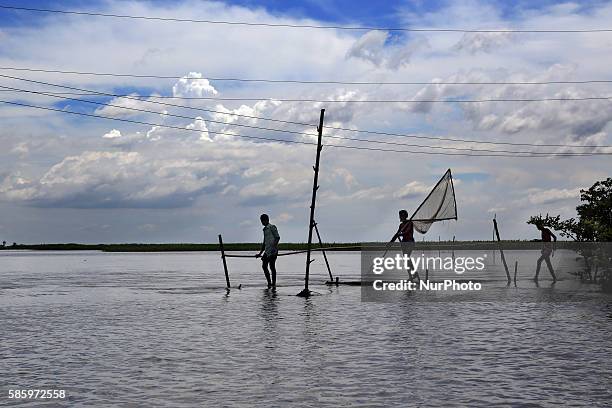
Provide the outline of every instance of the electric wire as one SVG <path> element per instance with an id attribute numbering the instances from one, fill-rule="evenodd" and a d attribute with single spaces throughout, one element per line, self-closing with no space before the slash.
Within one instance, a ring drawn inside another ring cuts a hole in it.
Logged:
<path id="1" fill-rule="evenodd" d="M 387 152 L 432 155 L 457 156 L 482 157 L 508 157 L 512 158 L 525 157 L 534 158 L 557 157 L 576 157 L 593 156 L 593 153 L 553 153 L 545 155 L 523 154 L 475 154 L 461 153 L 433 152 L 387 149 L 371 147 L 325 144 L 325 147 Z M 77 112 L 33 105 L 10 101 L 0 100 L 0 103 L 11 105 L 75 115 L 138 124 L 185 131 L 194 131 L 203 134 L 202 130 L 190 128 L 175 126 L 121 118 L 117 118 L 100 115 Z M 213 131 L 207 131 L 208 133 L 260 140 L 316 146 L 316 143 L 263 137 L 256 136 Z M 600 153 L 603 155 L 612 155 L 612 153 Z"/>
<path id="2" fill-rule="evenodd" d="M 345 140 L 388 145 L 403 146 L 458 151 L 486 152 L 499 153 L 517 153 L 515 154 L 527 153 L 537 155 L 546 155 L 557 152 L 514 151 L 504 150 L 479 149 L 455 147 L 423 145 L 419 144 L 394 142 L 332 135 L 326 135 L 326 138 Z M 59 96 L 42 92 L 2 86 L 0 84 L 0 88 L 20 92 L 48 96 L 64 100 L 69 100 L 91 104 L 106 107 L 111 107 L 143 113 L 160 115 L 191 120 L 197 120 L 197 117 L 167 113 L 163 113 L 149 110 L 112 104 Z M 293 134 L 316 137 L 317 135 L 313 133 L 295 131 L 284 129 L 280 129 L 218 121 L 206 119 L 206 122 L 221 124 L 226 126 L 237 127 Z M 608 154 L 604 152 L 587 152 L 593 155 Z"/>
<path id="3" fill-rule="evenodd" d="M 40 81 L 0 74 L 0 77 L 61 88 L 81 91 L 88 93 L 76 94 L 82 96 L 92 96 L 92 94 L 104 96 L 117 97 L 166 106 L 182 108 L 197 111 L 202 111 L 233 116 L 243 117 L 303 126 L 314 127 L 314 124 L 253 116 L 213 110 L 169 103 L 144 100 L 137 96 L 131 95 L 124 95 L 101 92 Z M 495 145 L 528 146 L 537 147 L 556 147 L 579 148 L 601 148 L 612 147 L 607 145 L 582 145 L 560 144 L 535 144 L 529 143 L 480 141 L 474 140 L 432 136 L 401 134 L 396 133 L 366 130 L 360 130 L 342 127 L 324 126 L 327 129 L 389 136 L 453 142 Z M 60 93 L 63 94 L 73 94 L 71 93 Z"/>
<path id="4" fill-rule="evenodd" d="M 96 76 L 128 78 L 159 79 L 178 79 L 192 81 L 202 80 L 236 82 L 279 83 L 304 84 L 322 84 L 345 85 L 374 85 L 378 86 L 383 85 L 569 85 L 592 84 L 607 84 L 612 83 L 612 80 L 599 79 L 595 80 L 551 81 L 485 81 L 481 82 L 469 81 L 465 82 L 431 81 L 353 81 L 327 80 L 302 80 L 280 79 L 248 78 L 226 77 L 211 77 L 201 78 L 189 77 L 182 75 L 162 75 L 140 74 L 110 73 L 105 73 L 89 71 L 60 70 L 52 69 L 41 69 L 18 67 L 0 67 L 0 70 L 5 70 L 27 72 Z"/>

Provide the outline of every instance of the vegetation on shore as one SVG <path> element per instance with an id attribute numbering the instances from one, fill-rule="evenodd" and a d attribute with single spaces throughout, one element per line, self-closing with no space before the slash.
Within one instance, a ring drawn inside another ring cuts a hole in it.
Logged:
<path id="1" fill-rule="evenodd" d="M 220 251 L 219 243 L 169 243 L 147 244 L 139 243 L 103 244 L 55 243 L 57 244 L 16 244 L 4 247 L 0 246 L 0 250 L 72 251 L 85 250 L 94 250 L 108 252 L 170 252 L 193 251 Z M 472 246 L 479 249 L 498 249 L 500 243 L 489 241 L 420 241 L 416 243 L 416 249 L 438 249 L 442 250 L 461 249 L 468 249 Z M 330 248 L 341 251 L 358 251 L 369 246 L 385 247 L 386 243 L 363 243 L 359 242 L 339 243 L 323 243 L 324 248 Z M 224 243 L 225 252 L 246 251 L 259 251 L 262 243 Z M 501 242 L 504 249 L 533 249 L 533 241 L 521 240 L 506 240 Z M 279 250 L 284 251 L 299 251 L 307 249 L 307 243 L 281 243 Z M 572 241 L 563 241 L 558 243 L 559 248 L 572 247 Z M 313 244 L 312 248 L 318 248 L 319 244 Z"/>
<path id="2" fill-rule="evenodd" d="M 2 247 L 0 249 L 11 250 L 69 251 L 76 250 L 97 250 L 107 252 L 169 252 L 192 251 L 220 251 L 219 244 L 215 243 L 174 243 L 152 244 L 133 243 L 113 244 L 89 244 L 67 243 L 59 243 L 55 244 L 19 244 Z M 259 251 L 261 247 L 261 243 L 224 243 L 224 249 L 229 252 L 232 251 Z M 303 250 L 307 249 L 307 243 L 280 243 L 280 250 Z M 325 247 L 338 246 L 357 246 L 361 243 L 329 243 L 324 245 Z"/>

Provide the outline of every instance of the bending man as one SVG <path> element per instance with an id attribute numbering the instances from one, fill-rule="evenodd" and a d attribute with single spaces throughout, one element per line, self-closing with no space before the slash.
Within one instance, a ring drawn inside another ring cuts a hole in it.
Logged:
<path id="1" fill-rule="evenodd" d="M 405 210 L 400 210 L 399 213 L 400 224 L 397 231 L 390 241 L 392 243 L 399 238 L 400 243 L 403 255 L 410 256 L 415 244 L 414 235 L 414 226 L 412 221 L 408 217 L 408 212 Z M 414 268 L 412 261 L 410 259 L 410 280 L 412 280 L 414 276 L 420 280 L 418 273 Z"/>

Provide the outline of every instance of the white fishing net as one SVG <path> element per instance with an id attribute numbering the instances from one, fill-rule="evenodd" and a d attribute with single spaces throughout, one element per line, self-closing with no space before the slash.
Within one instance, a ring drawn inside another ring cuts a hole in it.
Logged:
<path id="1" fill-rule="evenodd" d="M 453 184 L 451 171 L 449 168 L 442 178 L 437 183 L 429 194 L 413 214 L 411 218 L 415 229 L 422 234 L 426 233 L 430 227 L 434 222 L 448 220 L 457 220 L 457 212 L 454 187 Z"/>

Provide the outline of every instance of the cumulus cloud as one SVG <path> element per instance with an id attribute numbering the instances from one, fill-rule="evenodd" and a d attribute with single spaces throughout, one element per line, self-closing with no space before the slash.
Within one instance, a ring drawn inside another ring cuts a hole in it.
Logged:
<path id="1" fill-rule="evenodd" d="M 149 160 L 143 155 L 137 152 L 85 152 L 77 156 L 70 156 L 53 166 L 37 181 L 28 180 L 18 176 L 8 177 L 3 181 L 0 191 L 7 199 L 24 201 L 36 206 L 52 206 L 77 208 L 132 207 L 160 207 L 171 208 L 189 205 L 199 194 L 208 189 L 215 189 L 220 180 L 212 163 L 172 159 Z"/>
<path id="2" fill-rule="evenodd" d="M 120 131 L 116 129 L 112 129 L 112 130 L 102 136 L 103 138 L 107 139 L 111 139 L 120 138 L 122 135 Z"/>
<path id="3" fill-rule="evenodd" d="M 176 84 L 172 87 L 173 96 L 182 97 L 198 97 L 213 96 L 218 94 L 218 91 L 210 84 L 209 80 L 203 77 L 201 73 L 195 72 L 191 72 L 180 78 Z"/>
<path id="4" fill-rule="evenodd" d="M 204 120 L 205 119 L 199 116 L 198 115 L 193 123 L 189 124 L 186 128 L 192 130 L 200 130 L 200 140 L 205 141 L 211 142 L 212 140 L 208 132 L 208 129 Z"/>

